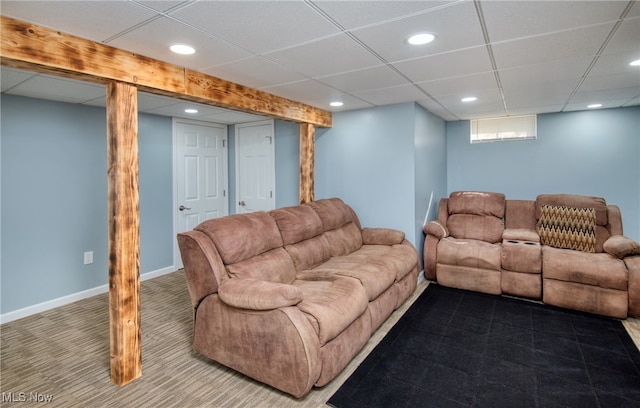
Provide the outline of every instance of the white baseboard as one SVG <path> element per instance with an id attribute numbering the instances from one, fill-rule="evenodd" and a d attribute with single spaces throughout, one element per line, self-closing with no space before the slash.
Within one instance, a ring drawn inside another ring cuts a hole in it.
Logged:
<path id="1" fill-rule="evenodd" d="M 6 323 L 45 311 L 84 299 L 108 292 L 108 284 L 107 284 L 75 293 L 26 307 L 13 311 L 5 313 L 0 315 L 0 324 Z M 174 266 L 164 268 L 142 274 L 141 273 L 140 280 L 143 281 L 158 277 L 176 271 Z"/>

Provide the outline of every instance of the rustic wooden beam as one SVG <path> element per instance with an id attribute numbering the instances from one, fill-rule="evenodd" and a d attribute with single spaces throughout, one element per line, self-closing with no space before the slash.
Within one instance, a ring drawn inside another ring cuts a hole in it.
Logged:
<path id="1" fill-rule="evenodd" d="M 309 123 L 323 127 L 331 127 L 332 119 L 330 112 L 185 68 L 122 50 L 103 44 L 3 16 L 0 16 L 0 64 L 7 66 L 98 83 L 105 83 L 110 80 L 132 84 L 142 91 L 225 108 L 301 123 Z"/>
<path id="2" fill-rule="evenodd" d="M 300 125 L 300 177 L 299 198 L 300 204 L 314 201 L 314 167 L 315 145 L 315 128 L 312 124 L 304 123 Z"/>
<path id="3" fill-rule="evenodd" d="M 111 380 L 118 385 L 125 385 L 142 375 L 140 314 L 139 205 L 138 168 L 138 131 L 137 90 L 135 86 L 118 82 L 107 82 L 107 128 L 108 200 L 109 270 L 110 360 Z"/>

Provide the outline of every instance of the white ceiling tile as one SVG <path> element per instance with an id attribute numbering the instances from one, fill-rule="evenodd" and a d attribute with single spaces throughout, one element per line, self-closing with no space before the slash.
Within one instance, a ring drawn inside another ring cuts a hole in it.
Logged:
<path id="1" fill-rule="evenodd" d="M 635 73 L 622 73 L 599 76 L 589 75 L 580 86 L 579 90 L 580 92 L 591 91 L 598 91 L 610 89 L 621 89 L 626 88 L 631 90 L 635 89 L 640 95 L 640 72 Z"/>
<path id="2" fill-rule="evenodd" d="M 204 69 L 201 71 L 207 74 L 247 86 L 255 88 L 259 88 L 308 79 L 304 76 L 290 69 L 286 66 L 271 61 L 259 56 L 254 56 L 226 64 Z"/>
<path id="3" fill-rule="evenodd" d="M 37 75 L 9 90 L 9 94 L 68 102 L 73 103 L 80 103 L 105 96 L 106 91 L 104 86 L 43 75 Z"/>
<path id="4" fill-rule="evenodd" d="M 587 28 L 583 28 L 511 41 L 494 43 L 492 47 L 498 69 L 502 69 L 541 63 L 551 60 L 585 57 L 594 57 L 613 27 L 613 22 Z"/>
<path id="5" fill-rule="evenodd" d="M 615 22 L 620 16 L 628 2 L 623 1 L 490 1 L 480 1 L 488 30 L 489 37 L 491 42 L 497 42 L 517 38 L 523 38 L 546 33 L 563 31 L 568 29 L 598 24 L 604 21 Z"/>
<path id="6" fill-rule="evenodd" d="M 640 95 L 639 95 L 636 97 L 632 98 L 621 105 L 619 106 L 626 106 L 624 107 L 640 105 Z M 614 105 L 612 105 L 612 107 L 617 107 Z M 610 100 L 609 103 L 611 102 Z"/>
<path id="7" fill-rule="evenodd" d="M 461 119 L 450 112 L 444 109 L 439 106 L 430 107 L 422 100 L 418 100 L 417 103 L 421 106 L 426 109 L 430 112 L 446 121 L 457 121 Z"/>
<path id="8" fill-rule="evenodd" d="M 524 82 L 520 85 L 504 86 L 503 91 L 508 110 L 521 108 L 529 106 L 558 105 L 564 104 L 570 97 L 578 82 L 573 83 L 565 81 L 556 81 L 550 80 L 545 82 L 540 81 L 533 86 Z"/>
<path id="9" fill-rule="evenodd" d="M 7 1 L 3 0 L 1 6 L 2 15 L 14 17 L 58 30 L 98 42 L 103 41 L 135 25 L 157 16 L 157 13 L 130 2 L 118 1 Z"/>
<path id="10" fill-rule="evenodd" d="M 409 16 L 421 12 L 425 10 L 437 8 L 452 2 L 451 0 L 447 1 L 437 1 L 433 0 L 425 1 L 370 1 L 365 4 L 361 1 L 329 1 L 324 0 L 315 2 L 315 6 L 320 9 L 343 27 L 348 30 L 386 21 L 399 19 L 402 16 Z"/>
<path id="11" fill-rule="evenodd" d="M 632 19 L 626 19 L 622 22 L 601 54 L 604 55 L 616 54 L 622 52 L 630 52 L 635 54 L 640 59 L 640 17 L 636 17 Z M 635 44 L 635 47 L 629 47 L 629 44 Z M 640 10 L 640 6 L 635 7 Z"/>
<path id="12" fill-rule="evenodd" d="M 197 69 L 226 63 L 249 56 L 247 52 L 224 41 L 219 40 L 171 19 L 163 17 L 127 33 L 111 41 L 109 45 L 143 55 L 181 66 Z M 196 49 L 196 53 L 191 55 L 179 55 L 168 50 L 171 44 L 182 43 L 190 45 Z"/>
<path id="13" fill-rule="evenodd" d="M 484 43 L 481 28 L 472 2 L 457 2 L 448 7 L 439 8 L 429 12 L 397 20 L 387 23 L 353 31 L 355 36 L 389 62 L 393 62 L 426 56 L 479 45 Z M 436 34 L 436 39 L 431 43 L 421 46 L 411 46 L 406 41 L 409 36 L 418 32 L 430 32 Z"/>
<path id="14" fill-rule="evenodd" d="M 150 0 L 146 1 L 146 0 L 140 1 L 142 0 L 137 0 L 137 2 L 143 5 L 159 12 L 166 12 L 171 10 L 182 4 L 186 6 L 185 1 L 183 0 L 172 1 L 168 0 Z"/>
<path id="15" fill-rule="evenodd" d="M 330 87 L 315 80 L 306 80 L 293 83 L 280 85 L 264 88 L 264 91 L 283 97 L 300 102 L 325 109 L 329 108 L 329 103 L 336 97 L 341 96 L 343 92 Z"/>
<path id="16" fill-rule="evenodd" d="M 483 45 L 478 47 L 406 61 L 392 64 L 405 75 L 415 82 L 422 82 L 481 73 L 492 72 L 492 66 L 486 49 Z"/>
<path id="17" fill-rule="evenodd" d="M 3 67 L 0 74 L 0 78 L 1 92 L 5 92 L 10 89 L 16 86 L 32 77 L 37 74 L 31 72 L 23 71 L 15 69 L 7 68 Z"/>
<path id="18" fill-rule="evenodd" d="M 374 105 L 380 106 L 385 105 L 414 101 L 425 98 L 425 94 L 419 90 L 415 85 L 403 85 L 399 86 L 352 93 L 356 96 Z"/>
<path id="19" fill-rule="evenodd" d="M 461 99 L 464 95 L 456 94 L 442 95 L 435 98 L 440 104 L 452 112 L 456 112 L 457 115 L 469 115 L 475 112 L 479 112 L 502 111 L 504 115 L 504 106 L 499 89 L 493 89 L 477 90 L 474 94 L 478 99 L 472 102 L 462 102 Z"/>
<path id="20" fill-rule="evenodd" d="M 640 81 L 640 66 L 632 66 L 628 64 L 635 60 L 640 59 L 640 49 L 638 52 L 630 51 L 607 55 L 599 57 L 589 73 L 590 76 L 602 76 L 612 74 L 625 74 L 636 75 Z"/>
<path id="21" fill-rule="evenodd" d="M 347 92 L 355 92 L 383 88 L 405 84 L 407 84 L 407 80 L 385 65 L 334 75 L 318 78 L 318 80 L 342 91 Z"/>
<path id="22" fill-rule="evenodd" d="M 555 104 L 554 105 L 542 103 L 538 104 L 531 103 L 523 107 L 515 108 L 510 108 L 508 112 L 510 116 L 511 115 L 526 115 L 548 113 L 552 113 L 561 111 L 565 103 Z"/>
<path id="23" fill-rule="evenodd" d="M 340 34 L 304 45 L 266 54 L 265 57 L 273 61 L 288 67 L 308 77 L 318 77 L 381 65 L 381 61 L 351 38 L 344 34 Z"/>
<path id="24" fill-rule="evenodd" d="M 582 109 L 583 100 L 607 98 L 606 107 L 639 105 L 640 68 L 627 65 L 640 57 L 640 1 L 494 1 L 490 0 L 430 1 L 183 1 L 2 1 L 2 14 L 96 41 L 106 41 L 116 47 L 178 65 L 204 71 L 208 74 L 325 109 L 336 111 L 386 104 L 416 101 L 447 120 L 500 113 L 495 76 L 485 43 L 476 7 L 482 8 L 509 114 L 559 111 L 563 109 Z M 105 106 L 104 88 L 95 97 L 95 85 L 41 76 L 1 67 L 2 91 L 17 89 L 28 96 Z M 436 42 L 416 48 L 406 46 L 406 37 L 415 31 L 433 31 L 437 36 Z M 171 98 L 162 99 L 141 93 L 139 99 L 141 109 L 159 109 L 180 102 Z M 173 42 L 191 42 L 199 52 L 189 57 L 178 56 L 167 51 Z M 456 106 L 462 94 L 490 92 L 495 100 L 483 96 L 476 105 Z M 228 120 L 229 111 L 215 109 L 210 116 L 201 116 L 198 120 Z M 630 11 L 609 39 L 614 23 L 629 4 Z M 326 105 L 334 98 L 344 99 L 345 107 L 334 109 Z M 606 40 L 606 46 L 596 60 L 596 54 Z M 404 83 L 416 80 L 420 88 Z"/>
<path id="25" fill-rule="evenodd" d="M 595 103 L 603 103 L 607 101 L 613 101 L 622 100 L 626 101 L 639 95 L 640 88 L 636 87 L 630 88 L 608 89 L 597 90 L 581 91 L 576 92 L 571 101 L 571 103 L 584 102 L 588 104 Z"/>
<path id="26" fill-rule="evenodd" d="M 469 96 L 473 96 L 477 91 L 497 88 L 497 81 L 493 72 L 483 72 L 483 73 L 460 76 L 423 82 L 417 84 L 431 95 L 435 97 L 442 95 L 452 95 L 450 94 L 460 95 L 460 97 Z"/>
<path id="27" fill-rule="evenodd" d="M 339 29 L 302 1 L 201 1 L 171 14 L 171 16 L 229 41 L 255 53 L 263 53 L 273 50 L 289 47 L 338 33 Z"/>
<path id="28" fill-rule="evenodd" d="M 556 60 L 551 60 L 541 63 L 500 70 L 499 75 L 501 82 L 505 87 L 535 85 L 552 81 L 557 83 L 566 79 L 571 86 L 575 86 L 587 70 L 593 59 L 589 58 L 580 58 Z"/>
<path id="29" fill-rule="evenodd" d="M 589 101 L 573 101 L 564 107 L 563 111 L 578 111 L 593 110 L 586 106 L 593 103 L 601 103 L 602 107 L 596 109 L 596 110 L 601 109 L 614 108 L 622 106 L 625 106 L 625 103 L 630 99 L 622 98 L 620 99 L 603 100 Z M 638 103 L 636 100 L 636 106 Z M 626 105 L 627 107 L 632 105 Z"/>

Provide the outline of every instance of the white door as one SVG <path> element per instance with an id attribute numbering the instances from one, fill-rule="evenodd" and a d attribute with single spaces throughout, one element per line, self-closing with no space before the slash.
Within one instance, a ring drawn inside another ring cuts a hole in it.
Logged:
<path id="1" fill-rule="evenodd" d="M 175 169 L 174 175 L 176 196 L 175 205 L 175 226 L 176 234 L 182 232 L 191 230 L 197 225 L 205 220 L 223 216 L 228 214 L 228 201 L 226 193 L 228 189 L 227 160 L 227 126 L 223 125 L 178 120 L 174 121 Z M 176 242 L 175 264 L 177 268 L 183 267 Z"/>
<path id="2" fill-rule="evenodd" d="M 274 127 L 273 120 L 236 125 L 236 174 L 237 188 L 236 213 L 243 213 L 263 210 L 267 211 L 275 208 L 275 170 Z"/>

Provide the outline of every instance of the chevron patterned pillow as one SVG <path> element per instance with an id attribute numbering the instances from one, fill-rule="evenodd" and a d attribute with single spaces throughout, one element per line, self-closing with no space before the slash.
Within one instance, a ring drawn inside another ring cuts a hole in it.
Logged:
<path id="1" fill-rule="evenodd" d="M 595 235 L 596 216 L 595 209 L 591 208 L 577 208 L 562 206 L 558 206 L 542 205 L 541 212 L 537 225 L 538 233 L 542 244 L 558 248 L 571 249 L 587 252 L 595 252 L 596 234 Z"/>

